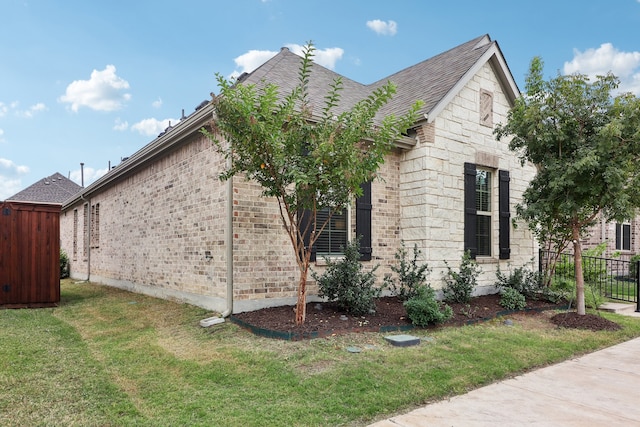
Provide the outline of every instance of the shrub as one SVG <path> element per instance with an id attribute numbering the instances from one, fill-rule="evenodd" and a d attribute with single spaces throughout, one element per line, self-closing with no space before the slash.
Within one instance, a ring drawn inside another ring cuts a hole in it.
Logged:
<path id="1" fill-rule="evenodd" d="M 595 309 L 603 303 L 604 303 L 604 298 L 599 290 L 597 286 L 585 283 L 584 290 L 585 303 L 585 307 Z M 571 301 L 576 301 L 576 289 L 574 285 L 570 297 Z"/>
<path id="2" fill-rule="evenodd" d="M 441 306 L 440 302 L 436 300 L 434 290 L 428 286 L 421 286 L 416 289 L 416 295 L 405 302 L 404 304 L 408 317 L 413 324 L 420 327 L 425 327 L 431 324 L 436 324 L 444 322 L 453 316 L 453 310 L 447 305 Z"/>
<path id="3" fill-rule="evenodd" d="M 481 269 L 471 257 L 468 250 L 462 256 L 459 272 L 454 271 L 445 260 L 445 262 L 448 272 L 442 275 L 445 283 L 443 290 L 445 301 L 451 302 L 466 303 L 470 300 L 474 289 L 477 283 L 477 276 L 481 273 Z"/>
<path id="4" fill-rule="evenodd" d="M 508 310 L 523 310 L 526 306 L 526 300 L 524 295 L 514 288 L 503 288 L 501 298 L 499 304 Z"/>
<path id="5" fill-rule="evenodd" d="M 321 276 L 312 271 L 312 277 L 318 282 L 319 290 L 319 296 L 325 297 L 330 301 L 335 301 L 341 309 L 354 315 L 361 315 L 375 312 L 375 298 L 380 296 L 382 289 L 375 287 L 375 271 L 379 266 L 375 266 L 371 271 L 364 271 L 359 259 L 359 241 L 348 242 L 344 249 L 344 257 L 337 261 L 326 258 L 327 269 Z"/>
<path id="6" fill-rule="evenodd" d="M 555 296 L 558 302 L 562 300 L 566 300 L 573 304 L 576 302 L 576 283 L 574 279 L 560 278 L 554 279 L 551 286 L 548 292 L 549 292 L 548 299 L 554 301 L 551 297 Z M 585 306 L 589 308 L 596 308 L 604 302 L 604 298 L 600 292 L 597 286 L 591 285 L 585 282 Z"/>
<path id="7" fill-rule="evenodd" d="M 398 275 L 397 280 L 387 277 L 384 278 L 385 286 L 390 289 L 393 295 L 397 295 L 401 300 L 406 301 L 416 296 L 419 289 L 424 286 L 428 286 L 426 276 L 430 271 L 426 263 L 421 265 L 418 264 L 418 259 L 421 253 L 416 244 L 414 244 L 413 251 L 413 256 L 411 260 L 407 260 L 407 251 L 403 240 L 401 246 L 395 254 L 395 258 L 398 262 L 398 266 L 391 266 L 391 270 Z"/>
<path id="8" fill-rule="evenodd" d="M 60 258 L 59 262 L 60 272 L 60 277 L 61 279 L 69 277 L 69 260 L 68 256 L 64 250 L 60 248 Z"/>
<path id="9" fill-rule="evenodd" d="M 524 266 L 513 269 L 507 277 L 498 267 L 496 274 L 497 279 L 496 286 L 499 290 L 510 289 L 514 289 L 526 297 L 538 297 L 542 291 L 542 282 L 540 273 Z"/>

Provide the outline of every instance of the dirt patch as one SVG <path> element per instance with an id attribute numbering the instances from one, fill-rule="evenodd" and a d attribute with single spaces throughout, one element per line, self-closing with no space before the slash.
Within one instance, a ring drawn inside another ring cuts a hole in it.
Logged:
<path id="1" fill-rule="evenodd" d="M 269 308 L 234 315 L 231 320 L 258 333 L 276 338 L 295 339 L 315 338 L 352 332 L 378 331 L 383 332 L 413 329 L 401 300 L 395 297 L 381 297 L 376 302 L 376 313 L 363 316 L 354 316 L 347 314 L 332 303 L 308 303 L 306 322 L 302 325 L 295 325 L 294 306 L 285 306 Z M 499 305 L 500 295 L 486 295 L 473 298 L 468 304 L 453 303 L 449 305 L 453 308 L 454 316 L 444 324 L 429 328 L 456 326 L 480 322 L 513 313 Z M 596 330 L 602 330 L 602 320 L 610 322 L 596 314 L 572 319 L 559 324 L 554 322 L 557 326 Z M 555 304 L 540 300 L 528 300 L 526 310 L 520 313 L 529 316 L 542 316 L 543 310 L 566 309 L 566 304 Z M 597 321 L 591 317 L 596 316 Z"/>

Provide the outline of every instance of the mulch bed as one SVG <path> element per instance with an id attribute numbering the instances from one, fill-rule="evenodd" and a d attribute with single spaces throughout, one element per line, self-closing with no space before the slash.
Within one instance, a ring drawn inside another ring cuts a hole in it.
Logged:
<path id="1" fill-rule="evenodd" d="M 595 314 L 588 313 L 584 315 L 579 315 L 575 312 L 565 312 L 563 313 L 559 313 L 550 318 L 551 322 L 560 327 L 566 328 L 585 329 L 596 331 L 606 330 L 609 331 L 615 331 L 621 329 L 620 325 L 616 323 Z"/>
<path id="2" fill-rule="evenodd" d="M 302 325 L 295 325 L 294 306 L 285 306 L 268 308 L 233 315 L 231 320 L 259 335 L 275 338 L 295 340 L 322 337 L 347 333 L 373 331 L 380 332 L 403 331 L 413 329 L 401 300 L 395 297 L 383 297 L 376 300 L 376 313 L 363 316 L 354 316 L 347 314 L 332 303 L 307 303 L 306 322 Z M 458 326 L 485 321 L 512 313 L 499 305 L 500 295 L 495 294 L 473 297 L 469 304 L 449 303 L 455 315 L 445 323 L 429 328 Z M 559 327 L 595 330 L 615 330 L 621 328 L 617 324 L 594 314 L 579 316 L 572 311 L 555 315 L 551 321 Z M 560 305 L 538 300 L 528 300 L 525 313 L 535 315 L 550 309 L 567 309 L 566 303 Z"/>

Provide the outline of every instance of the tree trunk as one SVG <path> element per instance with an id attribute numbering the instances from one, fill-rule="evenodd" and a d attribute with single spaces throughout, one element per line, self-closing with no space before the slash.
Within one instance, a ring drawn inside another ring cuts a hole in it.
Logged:
<path id="1" fill-rule="evenodd" d="M 582 253 L 580 239 L 579 228 L 574 225 L 572 232 L 574 252 L 574 262 L 576 286 L 576 306 L 578 315 L 586 315 L 585 302 L 585 298 L 584 277 L 582 265 Z"/>
<path id="2" fill-rule="evenodd" d="M 298 288 L 296 310 L 296 325 L 300 325 L 304 323 L 306 319 L 306 284 L 309 267 L 309 260 L 306 258 L 300 271 L 300 276 Z"/>

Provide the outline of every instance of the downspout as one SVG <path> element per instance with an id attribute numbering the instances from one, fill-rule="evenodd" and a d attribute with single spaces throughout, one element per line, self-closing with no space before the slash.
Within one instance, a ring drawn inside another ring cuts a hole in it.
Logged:
<path id="1" fill-rule="evenodd" d="M 233 258 L 234 255 L 233 250 L 233 193 L 233 177 L 230 177 L 227 181 L 227 213 L 226 236 L 226 267 L 227 271 L 226 276 L 226 310 L 221 315 L 224 319 L 233 313 L 233 284 L 234 276 L 233 271 L 234 267 Z"/>
<path id="2" fill-rule="evenodd" d="M 205 327 L 209 327 L 224 322 L 224 319 L 231 315 L 233 311 L 233 179 L 232 177 L 227 180 L 227 217 L 225 234 L 226 250 L 226 266 L 227 270 L 226 277 L 227 286 L 226 287 L 226 309 L 219 316 L 206 318 L 200 321 L 200 326 Z"/>

